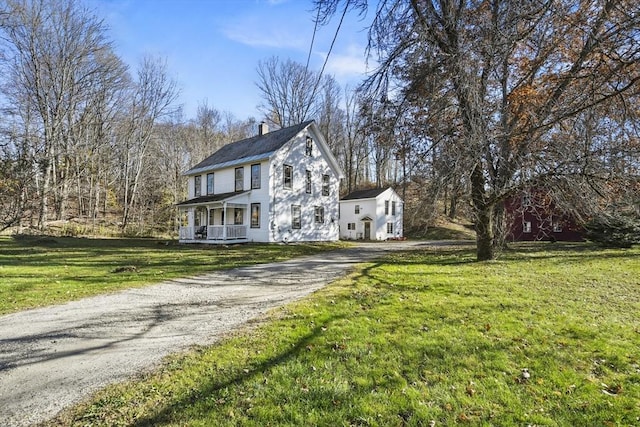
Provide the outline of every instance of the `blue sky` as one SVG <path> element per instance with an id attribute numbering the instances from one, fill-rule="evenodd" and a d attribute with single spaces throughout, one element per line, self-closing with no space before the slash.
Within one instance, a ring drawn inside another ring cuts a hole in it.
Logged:
<path id="1" fill-rule="evenodd" d="M 274 55 L 284 60 L 291 59 L 305 65 L 313 36 L 315 12 L 311 0 L 87 0 L 89 5 L 107 23 L 118 54 L 134 71 L 144 54 L 158 55 L 166 59 L 171 76 L 177 80 L 181 91 L 179 102 L 183 104 L 186 118 L 194 117 L 199 102 L 207 101 L 208 105 L 222 111 L 229 111 L 238 119 L 245 119 L 251 116 L 260 118 L 256 107 L 261 101 L 255 83 L 257 79 L 256 69 L 258 62 Z M 324 72 L 333 75 L 341 85 L 353 87 L 362 80 L 367 69 L 365 54 L 366 38 L 365 26 L 371 17 L 361 18 L 354 12 L 347 14 Z M 318 27 L 310 60 L 310 69 L 320 71 L 339 22 L 337 15 L 328 26 Z"/>

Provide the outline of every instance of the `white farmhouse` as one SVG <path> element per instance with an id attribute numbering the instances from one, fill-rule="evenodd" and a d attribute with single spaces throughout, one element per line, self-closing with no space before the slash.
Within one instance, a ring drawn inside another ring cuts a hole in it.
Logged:
<path id="1" fill-rule="evenodd" d="M 258 135 L 225 146 L 186 172 L 188 179 L 188 200 L 177 204 L 184 220 L 179 232 L 179 242 L 193 243 L 334 241 L 339 239 L 338 223 L 339 211 L 339 182 L 343 174 L 317 126 L 312 120 L 297 125 L 270 132 L 264 122 L 260 125 Z"/>
<path id="2" fill-rule="evenodd" d="M 344 240 L 362 239 L 367 240 L 378 240 L 397 239 L 403 237 L 403 201 L 391 187 L 384 189 L 372 189 L 355 191 L 340 199 L 340 238 Z"/>

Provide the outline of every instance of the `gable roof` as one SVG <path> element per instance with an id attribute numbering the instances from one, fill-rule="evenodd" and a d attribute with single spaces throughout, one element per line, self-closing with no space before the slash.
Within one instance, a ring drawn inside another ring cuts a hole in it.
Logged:
<path id="1" fill-rule="evenodd" d="M 379 195 L 386 191 L 389 188 L 376 188 L 374 189 L 360 190 L 354 191 L 350 193 L 346 196 L 340 200 L 349 200 L 366 199 L 375 198 Z"/>
<path id="2" fill-rule="evenodd" d="M 263 160 L 267 158 L 313 122 L 314 121 L 310 120 L 302 123 L 245 139 L 225 145 L 217 151 L 184 173 L 184 176 L 201 172 L 253 161 Z"/>

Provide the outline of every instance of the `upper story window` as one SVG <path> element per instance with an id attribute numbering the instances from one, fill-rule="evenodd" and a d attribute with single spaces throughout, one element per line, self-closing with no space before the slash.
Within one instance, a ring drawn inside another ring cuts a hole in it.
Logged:
<path id="1" fill-rule="evenodd" d="M 385 215 L 389 215 L 389 201 L 387 200 L 385 200 Z"/>
<path id="2" fill-rule="evenodd" d="M 252 165 L 251 166 L 251 189 L 260 189 L 261 187 L 261 165 L 259 164 L 254 164 Z"/>
<path id="3" fill-rule="evenodd" d="M 293 173 L 293 167 L 290 165 L 285 165 L 287 164 L 283 165 L 283 187 L 288 189 L 292 189 Z"/>
<path id="4" fill-rule="evenodd" d="M 329 196 L 330 192 L 330 179 L 329 175 L 323 175 L 322 178 L 322 195 L 325 196 Z"/>
<path id="5" fill-rule="evenodd" d="M 306 193 L 311 194 L 312 190 L 311 171 L 307 170 L 306 171 Z"/>
<path id="6" fill-rule="evenodd" d="M 391 204 L 391 215 L 396 215 L 396 201 L 392 201 Z"/>
<path id="7" fill-rule="evenodd" d="M 312 156 L 313 150 L 313 141 L 311 137 L 307 136 L 306 138 L 305 155 L 308 156 Z"/>
<path id="8" fill-rule="evenodd" d="M 199 175 L 194 177 L 194 197 L 198 197 L 201 196 L 201 176 Z"/>
<path id="9" fill-rule="evenodd" d="M 209 173 L 208 175 L 207 173 L 207 195 L 211 195 L 214 194 L 214 175 L 213 173 Z"/>
<path id="10" fill-rule="evenodd" d="M 360 212 L 360 205 L 355 205 L 355 214 L 359 214 Z"/>
<path id="11" fill-rule="evenodd" d="M 237 192 L 239 191 L 243 191 L 244 173 L 244 168 L 242 167 L 237 167 L 239 168 L 235 168 L 235 191 Z"/>

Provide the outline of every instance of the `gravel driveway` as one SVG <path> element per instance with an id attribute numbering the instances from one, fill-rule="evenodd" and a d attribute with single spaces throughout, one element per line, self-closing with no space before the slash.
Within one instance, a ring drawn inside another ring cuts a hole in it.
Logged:
<path id="1" fill-rule="evenodd" d="M 346 274 L 356 264 L 374 259 L 387 251 L 418 247 L 420 243 L 395 242 L 364 244 L 351 248 L 283 262 L 246 267 L 195 277 L 168 281 L 157 285 L 89 298 L 57 306 L 25 311 L 0 317 L 0 426 L 26 426 L 47 420 L 60 411 L 110 383 L 121 381 L 160 362 L 163 357 L 193 345 L 211 343 L 221 335 L 272 308 L 302 297 Z"/>

